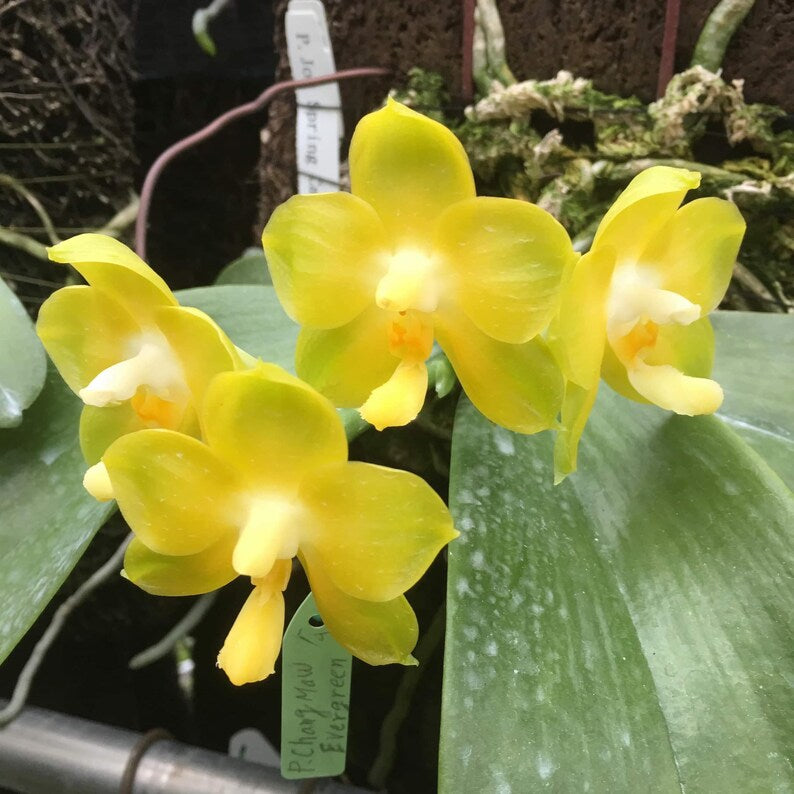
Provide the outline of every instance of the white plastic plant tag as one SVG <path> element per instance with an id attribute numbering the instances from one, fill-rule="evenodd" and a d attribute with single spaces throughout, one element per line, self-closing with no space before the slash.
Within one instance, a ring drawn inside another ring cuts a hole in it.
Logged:
<path id="1" fill-rule="evenodd" d="M 285 634 L 282 649 L 282 694 L 281 775 L 289 779 L 328 777 L 340 774 L 345 770 L 352 658 L 350 653 L 337 643 L 322 622 L 311 592 L 292 618 Z"/>
<path id="2" fill-rule="evenodd" d="M 245 728 L 238 731 L 230 737 L 228 753 L 231 757 L 242 759 L 250 762 L 278 768 L 280 764 L 279 754 L 262 733 L 253 728 Z"/>
<path id="3" fill-rule="evenodd" d="M 330 84 L 297 90 L 296 146 L 299 193 L 314 193 L 338 190 L 340 174 L 339 145 L 343 132 L 340 94 L 338 84 Z M 286 14 L 285 23 L 288 54 L 292 76 L 296 79 L 315 77 L 336 71 L 323 3 L 318 0 L 290 0 Z"/>

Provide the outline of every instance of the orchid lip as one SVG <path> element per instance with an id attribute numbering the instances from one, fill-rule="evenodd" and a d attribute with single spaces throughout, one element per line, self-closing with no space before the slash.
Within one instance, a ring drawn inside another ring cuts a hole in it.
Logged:
<path id="1" fill-rule="evenodd" d="M 630 264 L 619 266 L 614 275 L 607 305 L 607 325 L 610 341 L 614 341 L 627 335 L 640 323 L 651 323 L 657 325 L 689 325 L 699 319 L 702 313 L 701 307 L 693 303 L 680 294 L 662 288 L 658 275 L 652 269 Z"/>
<path id="2" fill-rule="evenodd" d="M 139 340 L 137 351 L 130 357 L 102 370 L 88 385 L 79 391 L 79 396 L 86 405 L 101 407 L 122 402 L 132 398 L 141 386 L 145 386 L 158 396 L 173 399 L 187 392 L 187 388 L 181 366 L 166 341 L 154 335 L 146 335 Z"/>

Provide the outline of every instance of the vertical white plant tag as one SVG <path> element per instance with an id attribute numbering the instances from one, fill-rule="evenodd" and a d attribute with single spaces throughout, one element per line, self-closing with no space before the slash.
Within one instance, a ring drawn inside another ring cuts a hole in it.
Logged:
<path id="1" fill-rule="evenodd" d="M 298 180 L 298 192 L 302 194 L 335 191 L 339 189 L 340 170 L 339 149 L 343 133 L 340 92 L 337 82 L 325 85 L 296 90 L 297 111 L 296 137 Z M 290 0 L 286 14 L 285 23 L 289 62 L 293 78 L 298 79 L 321 76 L 336 71 L 323 3 L 318 0 Z"/>

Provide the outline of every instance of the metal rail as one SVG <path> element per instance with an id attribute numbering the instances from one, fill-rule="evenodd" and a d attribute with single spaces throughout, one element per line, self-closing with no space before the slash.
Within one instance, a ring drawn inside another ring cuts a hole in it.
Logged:
<path id="1" fill-rule="evenodd" d="M 364 794 L 364 790 L 325 779 L 313 781 L 291 781 L 283 779 L 277 770 L 171 740 L 164 732 L 137 733 L 29 706 L 11 723 L 0 729 L 0 787 L 25 794 L 297 794 Z"/>

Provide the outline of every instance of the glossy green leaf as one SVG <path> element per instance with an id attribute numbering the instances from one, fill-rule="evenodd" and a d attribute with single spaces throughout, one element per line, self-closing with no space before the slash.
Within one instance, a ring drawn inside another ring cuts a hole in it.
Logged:
<path id="1" fill-rule="evenodd" d="M 25 415 L 24 422 L 17 428 L 0 431 L 0 663 L 5 658 L 55 593 L 83 552 L 93 536 L 113 510 L 111 505 L 98 503 L 82 488 L 82 477 L 86 467 L 77 442 L 77 430 L 81 406 L 54 369 L 50 367 L 44 389 Z"/>
<path id="2" fill-rule="evenodd" d="M 255 357 L 277 364 L 294 373 L 294 352 L 299 328 L 284 312 L 271 286 L 260 286 L 226 285 L 185 290 L 175 293 L 182 304 L 198 308 L 210 315 L 224 330 L 236 345 Z M 339 409 L 348 440 L 351 441 L 370 427 L 360 416 L 357 410 Z"/>
<path id="3" fill-rule="evenodd" d="M 770 464 L 790 487 L 794 487 L 794 365 L 794 315 L 745 312 L 717 312 L 712 316 L 717 343 L 713 378 L 724 386 L 725 400 L 718 414 Z"/>
<path id="4" fill-rule="evenodd" d="M 294 371 L 294 353 L 299 327 L 288 318 L 281 307 L 272 287 L 235 284 L 187 289 L 175 293 L 180 303 L 200 309 L 213 318 L 229 336 L 235 344 L 253 356 Z"/>
<path id="5" fill-rule="evenodd" d="M 45 352 L 35 333 L 34 326 L 22 304 L 4 280 L 0 278 L 0 428 L 15 427 L 22 421 L 23 411 L 32 404 L 44 385 L 47 366 Z"/>
<path id="6" fill-rule="evenodd" d="M 228 285 L 232 284 L 243 285 L 268 285 L 272 284 L 264 252 L 261 247 L 256 248 L 252 247 L 245 250 L 241 256 L 222 269 L 215 280 L 215 285 Z"/>
<path id="7" fill-rule="evenodd" d="M 719 418 L 677 416 L 624 400 L 603 386 L 581 447 L 579 471 L 560 486 L 552 486 L 551 435 L 517 436 L 489 423 L 464 399 L 459 407 L 453 443 L 450 502 L 461 537 L 450 546 L 448 616 L 440 764 L 441 792 L 461 791 L 766 792 L 794 790 L 791 759 L 794 742 L 794 587 L 794 506 L 792 496 L 777 474 Z M 765 391 L 782 350 L 759 342 L 754 353 L 769 365 L 758 369 L 756 391 Z M 721 369 L 728 417 L 743 406 L 731 383 L 736 360 Z M 718 356 L 733 345 L 723 340 L 730 318 L 718 319 Z M 770 420 L 761 407 L 749 417 L 754 426 Z M 786 409 L 776 402 L 770 412 L 785 424 Z M 737 319 L 745 325 L 747 335 L 755 335 L 753 320 Z"/>

